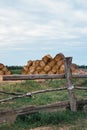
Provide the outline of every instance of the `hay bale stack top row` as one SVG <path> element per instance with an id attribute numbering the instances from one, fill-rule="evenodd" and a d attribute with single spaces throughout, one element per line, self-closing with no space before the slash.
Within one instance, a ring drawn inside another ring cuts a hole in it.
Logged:
<path id="1" fill-rule="evenodd" d="M 41 58 L 43 59 L 39 60 L 32 60 L 34 61 L 30 60 L 27 62 L 27 65 L 24 66 L 21 73 L 24 74 L 63 74 L 65 71 L 64 64 L 64 60 L 65 58 L 63 54 L 62 53 L 58 53 L 60 54 L 57 54 L 53 59 L 52 56 L 48 54 Z M 76 64 L 72 64 L 71 67 L 72 72 L 75 72 L 78 68 Z"/>
<path id="2" fill-rule="evenodd" d="M 0 63 L 0 75 L 10 75 L 11 73 L 8 69 L 4 64 Z"/>

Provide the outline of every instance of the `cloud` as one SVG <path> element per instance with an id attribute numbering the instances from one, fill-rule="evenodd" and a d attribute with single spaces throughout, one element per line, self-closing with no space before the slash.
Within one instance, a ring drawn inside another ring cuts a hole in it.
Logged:
<path id="1" fill-rule="evenodd" d="M 42 52 L 52 51 L 56 53 L 57 50 L 67 51 L 71 50 L 68 48 L 78 48 L 76 49 L 83 47 L 87 48 L 87 1 L 85 0 L 72 0 L 74 1 L 68 0 L 44 0 L 46 1 L 40 0 L 31 0 L 33 1 L 27 0 L 12 0 L 14 1 L 9 0 L 9 2 L 6 0 L 1 0 L 0 3 L 0 51 L 11 51 L 11 50 L 16 52 L 20 51 L 20 52 L 24 51 L 33 52 L 33 50 L 39 52 L 44 51 Z"/>
<path id="2" fill-rule="evenodd" d="M 45 37 L 49 37 L 49 39 L 63 39 L 61 38 L 68 39 L 72 39 L 80 37 L 81 34 L 84 35 L 87 33 L 85 27 L 85 26 L 81 28 L 82 27 L 76 28 L 75 26 L 76 22 L 78 24 L 84 22 L 86 23 L 87 22 L 87 18 L 86 11 L 78 10 L 73 10 L 72 6 L 73 7 L 71 2 L 63 1 L 64 0 L 60 1 L 53 0 L 55 1 L 49 0 L 45 1 L 45 2 L 41 0 L 36 0 L 36 3 L 35 0 L 31 1 L 25 0 L 19 0 L 20 6 L 19 5 L 13 8 L 14 7 L 9 7 L 5 5 L 5 7 L 1 8 L 0 9 L 0 29 L 1 27 L 0 34 L 1 34 L 0 39 L 0 45 L 3 44 L 18 44 L 25 41 L 30 41 L 31 38 L 32 40 L 40 37 L 40 36 L 44 39 Z M 46 20 L 44 20 L 45 18 L 46 15 Z M 47 20 L 47 16 L 49 17 Z"/>

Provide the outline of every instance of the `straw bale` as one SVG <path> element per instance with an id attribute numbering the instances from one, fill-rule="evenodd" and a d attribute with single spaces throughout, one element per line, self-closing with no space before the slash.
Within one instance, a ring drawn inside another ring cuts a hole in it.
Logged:
<path id="1" fill-rule="evenodd" d="M 49 74 L 54 74 L 51 69 L 48 73 Z"/>
<path id="2" fill-rule="evenodd" d="M 38 73 L 40 74 L 45 74 L 47 73 L 43 70 Z"/>
<path id="3" fill-rule="evenodd" d="M 60 60 L 57 62 L 55 63 L 58 65 L 58 69 L 63 63 L 64 65 L 64 62 L 62 58 L 61 60 Z"/>
<path id="4" fill-rule="evenodd" d="M 39 65 L 37 68 L 36 66 L 36 71 L 39 73 L 42 69 Z"/>
<path id="5" fill-rule="evenodd" d="M 0 64 L 0 68 L 1 70 L 4 66 L 1 62 Z"/>
<path id="6" fill-rule="evenodd" d="M 27 71 L 23 68 L 21 72 L 21 73 L 25 75 L 26 73 L 27 75 Z"/>
<path id="7" fill-rule="evenodd" d="M 44 68 L 44 71 L 47 72 L 52 69 L 51 68 L 49 65 L 48 66 L 47 64 Z"/>
<path id="8" fill-rule="evenodd" d="M 64 64 L 62 64 L 59 70 L 59 72 L 60 74 L 65 73 L 65 69 Z"/>
<path id="9" fill-rule="evenodd" d="M 3 73 L 4 72 L 8 71 L 7 67 L 5 65 L 2 69 Z"/>
<path id="10" fill-rule="evenodd" d="M 40 73 L 36 70 L 35 69 L 34 74 L 38 74 Z"/>
<path id="11" fill-rule="evenodd" d="M 47 64 L 51 67 L 53 67 L 56 63 L 54 59 L 50 59 L 52 60 Z"/>
<path id="12" fill-rule="evenodd" d="M 10 72 L 9 70 L 5 72 L 5 75 L 11 75 L 11 70 Z"/>
<path id="13" fill-rule="evenodd" d="M 54 57 L 55 61 L 59 61 L 63 59 L 64 59 L 64 55 L 61 53 L 58 54 Z"/>
<path id="14" fill-rule="evenodd" d="M 28 72 L 33 73 L 35 71 L 35 67 L 34 66 L 30 66 Z"/>
<path id="15" fill-rule="evenodd" d="M 57 72 L 58 68 L 58 66 L 56 65 L 52 67 L 52 72 L 55 74 Z"/>
<path id="16" fill-rule="evenodd" d="M 43 60 L 46 64 L 47 63 L 52 59 L 51 55 L 48 54 L 46 55 L 43 57 L 42 58 L 42 62 Z"/>
<path id="17" fill-rule="evenodd" d="M 39 61 L 38 60 L 34 60 L 32 63 L 32 67 L 33 66 L 39 65 Z"/>
<path id="18" fill-rule="evenodd" d="M 1 69 L 0 71 L 0 75 L 4 75 L 4 73 Z"/>
<path id="19" fill-rule="evenodd" d="M 28 71 L 29 67 L 26 65 L 22 68 L 26 71 Z"/>
<path id="20" fill-rule="evenodd" d="M 27 63 L 27 65 L 28 67 L 32 65 L 33 63 L 32 59 L 31 61 L 30 59 Z"/>
<path id="21" fill-rule="evenodd" d="M 39 65 L 40 65 L 42 69 L 45 65 L 45 62 L 44 61 L 40 61 Z"/>
<path id="22" fill-rule="evenodd" d="M 76 64 L 72 63 L 71 68 L 72 73 L 73 72 L 78 69 L 78 66 Z"/>

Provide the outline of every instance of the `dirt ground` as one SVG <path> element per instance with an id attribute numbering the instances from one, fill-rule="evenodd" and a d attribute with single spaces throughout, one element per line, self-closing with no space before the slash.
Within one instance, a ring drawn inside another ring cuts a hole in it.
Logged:
<path id="1" fill-rule="evenodd" d="M 8 80 L 10 81 L 0 81 L 0 85 L 13 84 L 17 83 L 26 82 L 24 80 L 20 80 L 12 81 Z"/>

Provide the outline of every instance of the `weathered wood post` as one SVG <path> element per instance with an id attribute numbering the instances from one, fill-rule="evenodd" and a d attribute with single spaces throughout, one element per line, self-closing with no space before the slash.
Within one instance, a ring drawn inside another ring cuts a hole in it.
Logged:
<path id="1" fill-rule="evenodd" d="M 67 87 L 69 95 L 70 107 L 71 111 L 76 111 L 76 101 L 74 93 L 74 87 L 72 83 L 72 74 L 71 69 L 72 57 L 67 57 L 64 59 L 65 71 L 65 75 L 67 82 Z"/>

